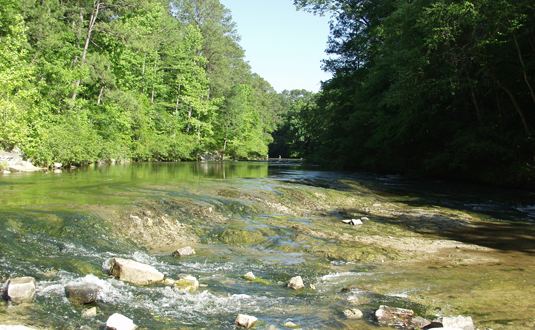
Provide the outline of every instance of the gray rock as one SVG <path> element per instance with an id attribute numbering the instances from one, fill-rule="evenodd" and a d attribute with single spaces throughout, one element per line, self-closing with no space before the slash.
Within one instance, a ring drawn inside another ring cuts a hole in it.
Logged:
<path id="1" fill-rule="evenodd" d="M 248 315 L 243 314 L 239 314 L 236 319 L 235 321 L 235 325 L 239 327 L 242 327 L 247 329 L 251 328 L 255 325 L 258 320 L 256 317 Z"/>
<path id="2" fill-rule="evenodd" d="M 412 310 L 390 307 L 381 305 L 379 309 L 375 313 L 379 325 L 383 326 L 392 327 L 405 328 L 409 327 L 413 318 L 415 314 Z"/>
<path id="3" fill-rule="evenodd" d="M 8 300 L 16 304 L 23 303 L 31 302 L 34 300 L 36 289 L 36 280 L 32 277 L 20 277 L 14 278 L 8 280 L 5 286 L 4 293 L 4 299 Z"/>
<path id="4" fill-rule="evenodd" d="M 132 260 L 119 258 L 112 258 L 111 260 L 104 262 L 103 267 L 106 272 L 107 273 L 123 281 L 138 285 L 148 285 L 156 283 L 161 283 L 164 279 L 164 275 L 155 268 L 149 265 Z M 106 267 L 110 267 L 107 270 Z"/>
<path id="5" fill-rule="evenodd" d="M 78 304 L 88 304 L 96 302 L 98 295 L 102 288 L 96 284 L 92 283 L 87 283 L 81 282 L 79 283 L 70 283 L 65 286 L 65 293 L 68 299 L 72 302 Z"/>
<path id="6" fill-rule="evenodd" d="M 344 316 L 348 319 L 361 319 L 363 316 L 363 314 L 361 310 L 354 308 L 352 309 L 347 309 L 343 311 Z"/>
<path id="7" fill-rule="evenodd" d="M 301 276 L 297 276 L 291 278 L 287 286 L 292 289 L 297 290 L 302 289 L 305 287 Z"/>
<path id="8" fill-rule="evenodd" d="M 109 330 L 135 330 L 137 327 L 132 320 L 122 314 L 116 313 L 112 315 L 111 315 L 106 322 L 106 329 Z"/>
<path id="9" fill-rule="evenodd" d="M 189 246 L 185 246 L 187 247 L 180 248 L 173 252 L 173 256 L 178 257 L 182 257 L 194 255 L 196 254 L 195 250 L 191 247 Z"/>
<path id="10" fill-rule="evenodd" d="M 472 318 L 469 315 L 468 317 L 464 316 L 457 316 L 455 317 L 445 317 L 442 319 L 442 323 L 444 328 L 453 328 L 463 330 L 474 330 L 475 328 Z"/>

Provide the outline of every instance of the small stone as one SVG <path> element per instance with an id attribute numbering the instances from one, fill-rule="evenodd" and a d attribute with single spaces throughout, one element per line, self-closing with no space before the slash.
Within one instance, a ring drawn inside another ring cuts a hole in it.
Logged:
<path id="1" fill-rule="evenodd" d="M 305 287 L 301 276 L 297 276 L 291 278 L 287 286 L 292 289 L 297 290 L 302 289 Z"/>
<path id="2" fill-rule="evenodd" d="M 173 254 L 174 257 L 182 257 L 194 255 L 196 254 L 195 250 L 191 247 L 189 246 L 187 246 L 176 250 Z"/>
<path id="3" fill-rule="evenodd" d="M 256 323 L 258 320 L 256 317 L 248 315 L 243 314 L 239 314 L 236 319 L 235 321 L 235 325 L 248 329 L 253 327 Z"/>
<path id="4" fill-rule="evenodd" d="M 368 221 L 371 220 L 367 217 L 361 217 L 360 220 L 364 221 Z"/>
<path id="5" fill-rule="evenodd" d="M 454 328 L 462 330 L 473 330 L 475 329 L 472 318 L 469 315 L 468 317 L 462 316 L 457 316 L 455 317 L 445 317 L 442 319 L 442 323 L 444 328 Z"/>
<path id="6" fill-rule="evenodd" d="M 195 277 L 190 275 L 186 275 L 175 282 L 174 287 L 178 289 L 180 291 L 185 291 L 192 292 L 196 291 L 199 287 L 199 282 Z"/>
<path id="7" fill-rule="evenodd" d="M 355 226 L 360 225 L 364 224 L 363 223 L 362 220 L 358 219 L 352 219 L 351 221 L 351 225 Z"/>
<path id="8" fill-rule="evenodd" d="M 351 296 L 347 297 L 348 304 L 349 303 L 353 305 L 358 305 L 360 304 L 360 300 L 358 296 Z"/>
<path id="9" fill-rule="evenodd" d="M 256 277 L 252 272 L 250 272 L 246 273 L 243 277 L 245 279 L 249 281 L 253 281 L 257 278 Z"/>
<path id="10" fill-rule="evenodd" d="M 176 280 L 169 278 L 165 278 L 163 282 L 164 285 L 169 286 L 174 286 L 176 282 Z"/>
<path id="11" fill-rule="evenodd" d="M 56 169 L 61 169 L 63 166 L 63 164 L 58 162 L 54 162 L 56 163 L 53 163 L 53 168 Z"/>
<path id="12" fill-rule="evenodd" d="M 92 308 L 87 309 L 82 312 L 81 316 L 84 318 L 92 318 L 96 317 L 97 313 L 97 309 L 96 307 L 92 307 Z"/>
<path id="13" fill-rule="evenodd" d="M 106 323 L 106 329 L 109 330 L 133 330 L 137 328 L 137 327 L 132 320 L 122 314 L 116 313 L 109 317 Z"/>
<path id="14" fill-rule="evenodd" d="M 392 327 L 406 328 L 410 326 L 411 321 L 414 316 L 414 311 L 406 309 L 390 307 L 381 305 L 379 309 L 375 312 L 376 319 L 377 318 L 379 325 L 383 326 Z"/>
<path id="15" fill-rule="evenodd" d="M 316 286 L 313 284 L 311 284 L 309 285 L 310 289 L 315 290 L 316 290 Z"/>
<path id="16" fill-rule="evenodd" d="M 301 327 L 297 324 L 291 321 L 288 321 L 284 323 L 284 327 L 294 329 L 299 328 Z"/>
<path id="17" fill-rule="evenodd" d="M 36 280 L 32 277 L 19 277 L 17 278 L 13 278 L 8 280 L 5 286 L 4 298 L 16 304 L 32 302 L 34 300 L 36 289 Z"/>
<path id="18" fill-rule="evenodd" d="M 86 283 L 82 282 L 80 283 L 71 283 L 65 286 L 65 293 L 68 299 L 72 302 L 78 304 L 90 304 L 96 302 L 98 295 L 102 288 L 96 284 L 92 283 Z"/>
<path id="19" fill-rule="evenodd" d="M 418 316 L 416 317 L 415 317 L 411 320 L 411 324 L 414 328 L 419 329 L 423 329 L 428 327 L 432 322 L 422 317 Z"/>
<path id="20" fill-rule="evenodd" d="M 363 314 L 361 310 L 357 309 L 347 309 L 343 311 L 344 316 L 348 319 L 361 319 L 363 316 Z"/>

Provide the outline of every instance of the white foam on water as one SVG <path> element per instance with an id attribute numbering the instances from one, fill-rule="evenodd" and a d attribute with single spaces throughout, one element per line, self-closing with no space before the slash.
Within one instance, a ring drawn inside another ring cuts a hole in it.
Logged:
<path id="1" fill-rule="evenodd" d="M 339 272 L 335 273 L 332 273 L 325 275 L 321 277 L 320 278 L 321 281 L 332 281 L 337 280 L 341 278 L 352 277 L 358 277 L 363 275 L 366 273 L 350 272 Z"/>

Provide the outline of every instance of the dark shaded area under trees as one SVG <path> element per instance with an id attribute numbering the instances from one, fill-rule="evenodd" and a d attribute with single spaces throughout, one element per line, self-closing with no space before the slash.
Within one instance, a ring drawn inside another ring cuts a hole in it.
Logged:
<path id="1" fill-rule="evenodd" d="M 324 67 L 334 73 L 334 78 L 326 82 L 313 103 L 307 105 L 298 117 L 305 131 L 286 139 L 295 140 L 305 136 L 307 142 L 295 153 L 303 155 L 310 161 L 333 167 L 421 175 L 517 186 L 535 186 L 535 142 L 533 137 L 535 126 L 535 2 L 528 0 L 418 0 L 410 1 L 388 0 L 295 0 L 299 8 L 316 13 L 332 15 L 331 32 L 328 49 L 331 58 L 324 62 Z"/>

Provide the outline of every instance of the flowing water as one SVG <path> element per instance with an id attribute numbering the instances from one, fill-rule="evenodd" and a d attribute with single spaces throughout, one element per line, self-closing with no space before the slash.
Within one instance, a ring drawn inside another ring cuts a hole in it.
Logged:
<path id="1" fill-rule="evenodd" d="M 77 329 L 84 325 L 97 330 L 115 311 L 128 316 L 143 329 L 231 329 L 238 312 L 259 317 L 257 329 L 280 328 L 290 320 L 306 329 L 339 328 L 369 329 L 378 328 L 373 315 L 379 305 L 411 308 L 419 315 L 430 318 L 451 315 L 471 315 L 480 329 L 534 329 L 535 322 L 535 193 L 432 182 L 413 182 L 399 177 L 349 174 L 302 169 L 298 164 L 239 162 L 222 163 L 141 164 L 100 167 L 54 173 L 16 174 L 0 177 L 0 280 L 18 276 L 34 276 L 38 282 L 37 298 L 33 304 L 0 304 L 0 324 L 25 324 L 41 329 Z M 104 260 L 116 256 L 132 259 L 152 265 L 172 279 L 186 273 L 197 277 L 203 286 L 195 293 L 184 293 L 162 285 L 139 287 L 109 277 L 100 270 Z M 85 307 L 71 304 L 64 294 L 64 284 L 81 279 L 99 284 L 102 288 L 97 304 L 99 314 L 93 319 L 82 319 L 81 314 Z M 170 252 L 185 245 L 194 245 L 197 255 L 185 258 L 173 258 Z M 288 289 L 285 284 L 295 275 L 301 275 L 307 287 L 299 292 Z M 343 309 L 359 307 L 364 313 L 363 320 L 345 320 Z M 341 219 L 366 217 L 362 226 L 345 225 Z M 259 279 L 251 283 L 241 277 L 251 270 Z"/>

